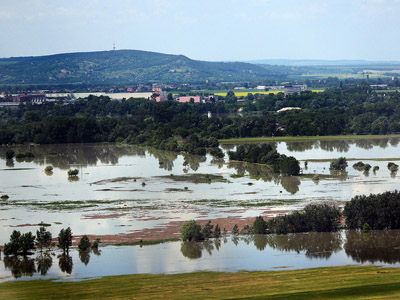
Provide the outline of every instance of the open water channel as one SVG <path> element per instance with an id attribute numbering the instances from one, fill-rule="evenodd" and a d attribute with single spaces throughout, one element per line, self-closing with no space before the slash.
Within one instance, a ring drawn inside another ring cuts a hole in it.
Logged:
<path id="1" fill-rule="evenodd" d="M 0 200 L 0 244 L 7 242 L 12 231 L 16 229 L 22 232 L 36 232 L 39 222 L 50 223 L 49 231 L 56 237 L 61 228 L 71 227 L 73 234 L 112 235 L 129 233 L 149 228 L 168 226 L 169 222 L 193 219 L 212 219 L 229 217 L 242 218 L 264 215 L 271 216 L 290 210 L 300 209 L 310 203 L 333 203 L 342 205 L 356 195 L 391 191 L 399 188 L 400 179 L 396 173 L 392 173 L 386 168 L 389 161 L 398 162 L 400 158 L 399 138 L 382 138 L 374 140 L 351 140 L 273 143 L 280 153 L 293 156 L 300 160 L 304 175 L 299 177 L 281 177 L 271 173 L 268 167 L 243 163 L 229 163 L 227 156 L 222 160 L 215 160 L 210 156 L 200 157 L 138 147 L 107 144 L 21 146 L 14 149 L 16 153 L 30 151 L 36 156 L 30 161 L 5 160 L 6 147 L 0 148 L 0 194 L 9 196 L 8 200 Z M 346 173 L 330 174 L 328 160 L 341 156 L 351 159 Z M 181 243 L 168 243 L 145 249 L 164 249 L 166 254 L 172 252 L 179 256 Z M 360 160 L 373 166 L 378 166 L 379 170 L 366 173 L 355 170 L 351 165 Z M 101 256 L 91 255 L 91 263 L 104 258 L 115 248 L 110 246 L 102 249 Z M 75 180 L 69 179 L 66 171 L 71 168 L 79 168 L 79 177 Z M 221 249 L 230 249 L 230 239 L 211 258 L 227 253 Z M 194 271 L 192 264 L 171 271 L 178 272 Z M 123 251 L 134 252 L 135 260 L 142 261 L 136 255 L 140 253 L 140 246 Z M 140 264 L 142 272 L 152 272 L 151 265 Z M 249 263 L 240 264 L 236 269 L 252 269 Z M 79 259 L 73 256 L 75 272 L 79 270 Z M 43 169 L 48 165 L 54 166 L 53 172 L 47 174 Z M 234 149 L 236 145 L 223 145 L 224 152 Z M 313 174 L 320 174 L 320 181 L 312 180 Z M 308 160 L 308 167 L 304 167 L 304 160 Z M 153 272 L 170 272 L 166 269 Z M 204 253 L 201 260 L 208 256 Z M 214 261 L 209 265 L 218 265 Z"/>

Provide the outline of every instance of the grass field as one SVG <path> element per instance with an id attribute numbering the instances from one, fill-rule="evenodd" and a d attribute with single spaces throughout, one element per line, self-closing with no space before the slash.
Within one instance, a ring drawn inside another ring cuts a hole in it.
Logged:
<path id="1" fill-rule="evenodd" d="M 400 138 L 400 133 L 395 135 L 349 135 L 327 136 L 300 136 L 292 137 L 294 136 L 272 137 L 253 137 L 245 138 L 223 139 L 219 140 L 219 144 L 228 144 L 249 143 L 273 142 L 286 141 L 290 141 L 297 142 L 306 141 L 329 140 L 342 140 L 359 139 L 357 140 L 364 139 L 369 139 L 392 138 Z"/>
<path id="2" fill-rule="evenodd" d="M 217 273 L 211 272 L 165 275 L 138 275 L 116 276 L 78 282 L 54 282 L 47 280 L 38 280 L 11 282 L 0 284 L 0 297 L 7 300 L 22 299 L 179 299 L 320 299 L 400 299 L 400 268 L 381 268 L 374 266 L 363 267 L 351 266 L 341 267 L 321 268 L 301 270 L 293 270 L 261 272 Z"/>

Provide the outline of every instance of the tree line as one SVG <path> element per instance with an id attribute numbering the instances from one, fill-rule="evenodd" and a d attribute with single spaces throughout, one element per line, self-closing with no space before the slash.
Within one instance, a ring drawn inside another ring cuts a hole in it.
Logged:
<path id="1" fill-rule="evenodd" d="M 266 220 L 261 216 L 256 217 L 251 227 L 247 225 L 240 230 L 236 224 L 231 231 L 232 235 L 243 234 L 282 234 L 304 232 L 335 232 L 342 228 L 367 231 L 372 230 L 377 230 L 400 229 L 400 192 L 396 190 L 392 192 L 387 192 L 380 194 L 365 196 L 355 196 L 347 203 L 342 211 L 338 206 L 323 204 L 313 204 L 307 205 L 302 211 L 294 211 L 286 215 L 279 216 Z M 201 226 L 193 220 L 184 223 L 181 229 L 181 233 L 183 241 L 196 241 L 205 239 L 203 238 Z M 345 217 L 345 227 L 341 223 L 342 217 Z M 209 221 L 206 226 L 212 226 Z M 225 228 L 223 233 L 226 234 Z M 210 235 L 206 237 L 214 237 Z"/>
<path id="2" fill-rule="evenodd" d="M 60 103 L 50 103 L 42 105 L 21 105 L 18 109 L 0 108 L 0 144 L 20 144 L 31 142 L 41 144 L 64 143 L 115 142 L 124 141 L 128 143 L 145 144 L 162 149 L 179 151 L 181 146 L 195 140 L 199 147 L 189 146 L 185 151 L 196 152 L 195 149 L 209 147 L 209 138 L 218 139 L 270 136 L 295 136 L 299 135 L 314 136 L 349 134 L 383 134 L 400 132 L 400 93 L 395 92 L 385 95 L 381 92 L 371 90 L 368 86 L 350 86 L 341 88 L 333 88 L 321 93 L 306 92 L 299 95 L 270 94 L 252 101 L 238 102 L 234 97 L 225 102 L 193 104 L 170 101 L 159 103 L 142 99 L 131 99 L 120 101 L 112 101 L 106 96 L 90 96 L 68 105 Z M 302 109 L 276 113 L 280 108 L 293 106 Z M 214 117 L 206 117 L 209 110 Z"/>

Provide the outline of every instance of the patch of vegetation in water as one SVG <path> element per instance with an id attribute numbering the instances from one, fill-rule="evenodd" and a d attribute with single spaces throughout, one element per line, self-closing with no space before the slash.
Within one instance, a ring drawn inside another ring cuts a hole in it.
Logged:
<path id="1" fill-rule="evenodd" d="M 245 176 L 244 174 L 231 174 L 230 177 L 233 178 L 241 178 Z"/>
<path id="2" fill-rule="evenodd" d="M 155 176 L 158 178 L 170 179 L 170 180 L 183 182 L 181 181 L 196 183 L 194 184 L 203 183 L 208 183 L 219 182 L 230 183 L 227 179 L 220 175 L 208 174 L 201 174 L 193 173 L 195 174 L 174 175 L 172 174 L 168 176 Z"/>
<path id="3" fill-rule="evenodd" d="M 187 188 L 179 189 L 181 188 L 168 188 L 164 190 L 166 191 L 164 192 L 192 192 L 192 190 L 190 190 Z"/>

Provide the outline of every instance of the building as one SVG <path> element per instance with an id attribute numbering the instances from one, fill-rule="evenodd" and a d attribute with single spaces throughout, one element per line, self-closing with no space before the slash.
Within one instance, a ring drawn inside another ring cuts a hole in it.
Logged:
<path id="1" fill-rule="evenodd" d="M 20 94 L 11 97 L 12 101 L 11 99 L 12 102 L 23 103 L 42 104 L 43 103 L 46 101 L 46 95 L 44 94 Z"/>
<path id="2" fill-rule="evenodd" d="M 285 95 L 298 94 L 307 90 L 307 85 L 292 85 L 288 86 L 285 86 L 284 89 L 284 93 Z"/>
<path id="3" fill-rule="evenodd" d="M 204 101 L 204 100 L 203 96 L 198 96 L 199 95 L 195 96 L 180 96 L 178 99 L 179 102 L 182 103 L 192 102 L 196 103 L 200 103 Z"/>

